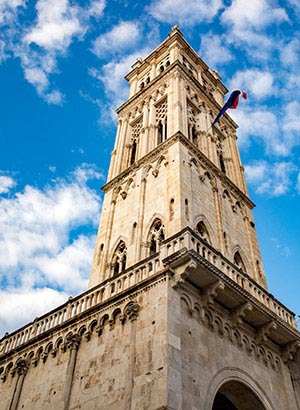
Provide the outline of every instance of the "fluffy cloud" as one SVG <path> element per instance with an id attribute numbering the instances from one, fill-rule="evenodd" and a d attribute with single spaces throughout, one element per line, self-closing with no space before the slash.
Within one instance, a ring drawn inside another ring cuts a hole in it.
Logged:
<path id="1" fill-rule="evenodd" d="M 298 39 L 294 39 L 289 42 L 289 43 L 284 45 L 281 50 L 281 54 L 280 56 L 282 64 L 288 67 L 289 69 L 291 65 L 297 65 L 297 70 L 300 58 L 300 42 Z"/>
<path id="2" fill-rule="evenodd" d="M 112 30 L 100 36 L 94 40 L 93 45 L 93 52 L 100 58 L 106 58 L 107 56 L 121 52 L 124 53 L 124 50 L 134 47 L 139 39 L 140 35 L 140 31 L 139 26 L 136 22 L 120 22 L 118 25 L 113 27 Z"/>
<path id="3" fill-rule="evenodd" d="M 12 178 L 8 176 L 0 175 L 0 194 L 7 193 L 8 193 L 10 189 L 16 185 L 15 180 L 14 182 L 13 178 Z"/>
<path id="4" fill-rule="evenodd" d="M 290 190 L 293 184 L 294 175 L 297 170 L 296 166 L 290 162 L 277 162 L 270 164 L 265 161 L 258 161 L 249 165 L 245 165 L 245 173 L 248 183 L 254 186 L 256 193 L 261 194 L 266 194 L 270 196 L 281 196 L 287 194 Z"/>
<path id="5" fill-rule="evenodd" d="M 150 14 L 156 19 L 162 22 L 173 24 L 180 24 L 184 26 L 191 26 L 198 24 L 202 21 L 211 21 L 216 15 L 222 6 L 223 4 L 221 0 L 195 0 L 187 4 L 185 0 L 154 0 L 147 9 Z"/>
<path id="6" fill-rule="evenodd" d="M 233 57 L 229 49 L 224 44 L 224 39 L 221 35 L 216 35 L 209 33 L 201 37 L 201 46 L 199 52 L 201 58 L 211 67 L 218 66 L 219 64 L 226 63 L 232 60 Z M 212 52 L 213 49 L 213 54 Z"/>
<path id="7" fill-rule="evenodd" d="M 104 88 L 105 93 L 109 101 L 110 109 L 112 118 L 116 118 L 114 112 L 116 108 L 128 98 L 128 94 L 129 90 L 128 83 L 124 80 L 124 76 L 130 71 L 132 65 L 138 58 L 146 56 L 151 50 L 148 48 L 126 56 L 117 61 L 111 61 L 103 66 L 100 71 L 94 68 L 90 69 L 90 74 L 101 82 Z M 105 121 L 105 118 L 102 119 Z M 107 105 L 106 108 L 107 111 Z"/>
<path id="8" fill-rule="evenodd" d="M 97 224 L 100 211 L 100 198 L 88 185 L 88 180 L 102 178 L 101 174 L 93 166 L 83 165 L 73 172 L 67 179 L 57 180 L 55 184 L 46 186 L 43 190 L 27 185 L 23 192 L 18 192 L 11 198 L 1 198 L 0 203 L 0 247 L 2 251 L 0 255 L 0 283 L 6 287 L 9 295 L 16 295 L 15 305 L 18 305 L 19 301 L 36 292 L 40 296 L 43 292 L 50 293 L 53 304 L 63 301 L 61 295 L 78 293 L 86 288 L 87 284 L 95 239 L 94 234 L 90 235 L 84 234 L 80 231 L 81 227 L 94 229 Z M 49 308 L 46 300 L 43 305 L 41 296 L 41 304 L 35 307 L 35 315 L 40 314 Z M 24 310 L 31 303 L 28 299 L 24 306 Z M 50 292 L 50 288 L 55 290 Z"/>
<path id="9" fill-rule="evenodd" d="M 105 6 L 105 0 L 92 0 L 85 7 L 81 7 L 75 3 L 68 0 L 38 0 L 35 5 L 36 11 L 36 20 L 30 25 L 26 25 L 16 20 L 21 6 L 25 7 L 27 5 L 25 0 L 17 0 L 5 1 L 0 4 L 0 24 L 8 21 L 12 24 L 14 22 L 13 28 L 5 29 L 0 40 L 0 60 L 7 58 L 8 53 L 12 53 L 16 57 L 20 58 L 21 63 L 26 80 L 36 89 L 38 93 L 44 100 L 50 104 L 61 104 L 63 101 L 63 94 L 53 86 L 52 75 L 58 73 L 58 64 L 59 58 L 66 55 L 72 42 L 76 39 L 81 39 L 90 27 L 90 18 L 98 19 L 102 16 Z"/>
<path id="10" fill-rule="evenodd" d="M 222 15 L 222 21 L 234 28 L 236 34 L 241 33 L 249 28 L 262 29 L 271 24 L 289 20 L 286 11 L 282 8 L 277 8 L 272 0 L 253 0 L 250 2 L 247 0 L 233 0 L 230 7 L 226 8 Z"/>
<path id="11" fill-rule="evenodd" d="M 230 82 L 230 88 L 244 89 L 248 91 L 252 95 L 259 99 L 270 96 L 274 94 L 274 86 L 273 84 L 274 80 L 273 76 L 270 72 L 266 71 L 261 71 L 254 69 L 248 69 L 250 70 L 240 71 L 236 73 Z"/>
<path id="12" fill-rule="evenodd" d="M 21 325 L 33 321 L 34 318 L 39 316 L 48 311 L 53 309 L 66 301 L 68 295 L 63 292 L 59 292 L 54 289 L 45 287 L 45 288 L 34 289 L 27 287 L 16 289 L 8 289 L 4 291 L 0 291 L 1 308 L 0 313 L 0 333 L 13 331 Z"/>
<path id="13" fill-rule="evenodd" d="M 1 0 L 0 5 L 0 25 L 8 24 L 12 22 L 15 19 L 18 12 L 21 8 L 25 6 L 26 0 Z"/>

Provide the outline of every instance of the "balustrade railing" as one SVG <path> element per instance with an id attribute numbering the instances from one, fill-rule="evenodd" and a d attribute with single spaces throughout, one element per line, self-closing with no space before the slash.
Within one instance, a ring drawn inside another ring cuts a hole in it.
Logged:
<path id="1" fill-rule="evenodd" d="M 167 257 L 181 250 L 193 250 L 234 281 L 293 328 L 297 327 L 294 315 L 270 294 L 250 277 L 239 269 L 205 241 L 198 236 L 189 228 L 185 228 L 179 233 L 170 238 L 166 239 L 161 245 L 160 252 L 142 261 L 118 275 L 107 280 L 101 284 L 74 298 L 70 297 L 67 302 L 56 309 L 41 317 L 36 319 L 31 323 L 16 331 L 11 334 L 7 334 L 0 340 L 0 356 L 12 350 L 34 338 L 66 322 L 87 311 L 94 306 L 107 300 L 130 288 L 145 279 L 157 273 L 163 266 L 162 261 Z"/>

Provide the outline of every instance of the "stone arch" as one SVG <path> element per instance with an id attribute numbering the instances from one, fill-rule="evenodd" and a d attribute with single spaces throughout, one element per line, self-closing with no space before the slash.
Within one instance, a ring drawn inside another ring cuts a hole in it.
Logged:
<path id="1" fill-rule="evenodd" d="M 111 261 L 111 271 L 112 275 L 117 275 L 122 272 L 126 269 L 127 255 L 127 248 L 126 243 L 123 239 L 119 239 L 116 243 L 110 259 Z"/>
<path id="2" fill-rule="evenodd" d="M 194 226 L 197 233 L 197 227 L 200 222 L 203 222 L 208 232 L 208 234 L 210 241 L 207 241 L 211 244 L 215 244 L 217 243 L 217 239 L 215 235 L 215 232 L 212 226 L 209 222 L 205 215 L 201 214 L 199 215 L 197 215 L 194 220 Z"/>
<path id="3" fill-rule="evenodd" d="M 191 313 L 192 313 L 193 309 L 193 305 L 191 300 L 189 296 L 184 293 L 182 293 L 180 297 L 180 301 L 185 305 L 188 312 Z"/>
<path id="4" fill-rule="evenodd" d="M 249 262 L 245 254 L 242 250 L 239 245 L 237 245 L 233 247 L 232 252 L 232 262 L 236 265 L 245 273 L 249 272 L 251 270 L 250 267 Z M 240 258 L 241 260 L 240 262 L 237 258 Z M 244 264 L 244 268 L 243 270 L 243 266 Z M 242 265 L 241 263 L 242 261 Z"/>
<path id="5" fill-rule="evenodd" d="M 226 367 L 218 371 L 211 380 L 206 397 L 204 410 L 216 410 L 220 409 L 243 410 L 247 410 L 249 402 L 253 403 L 253 407 L 257 410 L 275 410 L 267 394 L 254 378 L 252 378 L 246 371 L 233 367 Z M 222 399 L 224 400 L 223 407 L 217 407 Z M 230 407 L 225 407 L 226 403 L 232 406 Z"/>
<path id="6" fill-rule="evenodd" d="M 147 238 L 146 242 L 147 252 L 147 256 L 148 256 L 150 252 L 151 255 L 151 248 L 152 234 L 155 232 L 152 232 L 152 230 L 155 226 L 156 223 L 159 222 L 161 223 L 164 234 L 164 238 L 159 240 L 159 236 L 157 239 L 157 242 L 164 240 L 166 237 L 166 233 L 165 226 L 162 221 L 164 221 L 163 220 L 162 216 L 158 214 L 154 214 L 152 217 L 145 230 L 145 237 Z"/>

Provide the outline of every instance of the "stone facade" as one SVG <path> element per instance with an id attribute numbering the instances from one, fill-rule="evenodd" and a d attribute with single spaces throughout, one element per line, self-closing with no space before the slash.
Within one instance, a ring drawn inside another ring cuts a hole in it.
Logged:
<path id="1" fill-rule="evenodd" d="M 211 128 L 210 124 L 222 105 L 226 89 L 217 73 L 211 71 L 185 41 L 178 27 L 174 27 L 166 40 L 144 60 L 138 60 L 126 78 L 130 85 L 129 99 L 118 110 L 118 129 L 107 182 L 103 188 L 105 195 L 88 291 L 5 337 L 0 342 L 1 409 L 92 409 L 207 410 L 232 409 L 299 410 L 300 335 L 297 331 L 294 314 L 268 293 L 252 214 L 253 204 L 249 198 L 237 146 L 236 125 L 226 113 L 217 126 Z"/>

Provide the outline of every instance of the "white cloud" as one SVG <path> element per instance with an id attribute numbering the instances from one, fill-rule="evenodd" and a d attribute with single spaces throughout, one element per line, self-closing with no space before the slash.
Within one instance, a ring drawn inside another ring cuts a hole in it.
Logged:
<path id="1" fill-rule="evenodd" d="M 0 301 L 1 306 L 0 313 L 0 331 L 1 333 L 13 331 L 20 326 L 29 322 L 33 321 L 35 317 L 39 316 L 65 302 L 68 296 L 66 293 L 57 291 L 48 287 L 36 289 L 23 287 L 18 289 L 8 289 L 4 291 L 0 291 Z"/>
<path id="2" fill-rule="evenodd" d="M 23 192 L 18 192 L 11 198 L 0 198 L 0 223 L 1 227 L 0 236 L 0 283 L 5 285 L 9 294 L 21 295 L 21 301 L 25 294 L 29 297 L 36 291 L 42 293 L 45 288 L 54 288 L 53 301 L 61 303 L 60 292 L 64 295 L 77 293 L 86 289 L 95 239 L 94 234 L 89 235 L 80 233 L 80 227 L 93 229 L 97 226 L 100 210 L 100 198 L 88 185 L 88 180 L 103 178 L 94 166 L 84 164 L 78 168 L 66 179 L 61 179 L 43 189 L 26 186 Z M 39 308 L 39 312 L 48 310 L 47 300 Z M 27 300 L 26 307 L 31 301 Z"/>
<path id="3" fill-rule="evenodd" d="M 249 28 L 262 29 L 268 26 L 268 25 L 284 21 L 288 21 L 288 17 L 285 10 L 282 8 L 275 7 L 274 1 L 270 0 L 253 0 L 250 2 L 247 0 L 233 0 L 230 7 L 226 8 L 222 15 L 222 21 L 227 24 L 233 26 L 235 34 L 241 33 Z"/>
<path id="4" fill-rule="evenodd" d="M 0 25 L 8 24 L 12 22 L 16 17 L 17 13 L 19 12 L 21 8 L 25 6 L 26 2 L 26 0 L 1 0 L 0 5 Z"/>
<path id="5" fill-rule="evenodd" d="M 285 108 L 285 114 L 283 124 L 283 129 L 286 131 L 295 131 L 298 133 L 299 143 L 300 141 L 300 103 L 297 101 L 293 101 L 289 103 L 288 103 L 286 107 Z"/>
<path id="6" fill-rule="evenodd" d="M 226 63 L 232 60 L 233 57 L 229 49 L 224 44 L 224 37 L 217 35 L 215 35 L 210 32 L 206 35 L 201 36 L 201 46 L 199 52 L 201 58 L 211 67 L 218 66 L 219 64 Z"/>
<path id="7" fill-rule="evenodd" d="M 236 73 L 230 82 L 230 88 L 235 88 L 245 90 L 249 93 L 250 100 L 252 95 L 259 99 L 263 98 L 268 97 L 274 94 L 274 80 L 273 76 L 270 72 L 266 71 L 262 71 L 254 69 L 248 69 L 250 70 L 240 71 Z"/>
<path id="8" fill-rule="evenodd" d="M 91 75 L 99 80 L 103 85 L 105 93 L 109 100 L 110 110 L 112 118 L 116 118 L 114 112 L 116 108 L 128 98 L 129 87 L 127 82 L 123 77 L 131 70 L 131 65 L 135 62 L 137 58 L 146 56 L 151 50 L 147 48 L 134 53 L 124 57 L 117 61 L 112 61 L 102 66 L 101 71 L 93 68 L 89 71 Z M 107 113 L 107 106 L 106 108 L 106 115 Z"/>
<path id="9" fill-rule="evenodd" d="M 180 24 L 184 26 L 192 26 L 198 24 L 203 21 L 211 21 L 216 15 L 224 3 L 220 0 L 195 0 L 187 4 L 185 0 L 154 0 L 147 9 L 152 16 L 159 21 L 174 24 Z"/>
<path id="10" fill-rule="evenodd" d="M 254 186 L 256 193 L 261 194 L 266 194 L 269 196 L 275 196 L 273 197 L 281 196 L 287 194 L 291 190 L 293 183 L 293 177 L 298 168 L 290 162 L 277 162 L 270 164 L 265 161 L 257 161 L 249 165 L 245 165 L 245 173 L 248 183 Z"/>
<path id="11" fill-rule="evenodd" d="M 71 42 L 73 37 L 83 32 L 78 16 L 78 8 L 70 5 L 68 0 L 39 0 L 36 5 L 37 13 L 37 22 L 35 26 L 30 29 L 28 33 L 24 37 L 24 42 L 29 44 L 34 43 L 48 50 L 54 49 L 59 50 L 64 52 Z"/>
<path id="12" fill-rule="evenodd" d="M 140 31 L 138 23 L 134 22 L 122 22 L 117 25 L 113 27 L 110 31 L 96 38 L 93 43 L 93 52 L 100 58 L 105 58 L 110 55 L 125 51 L 133 48 L 136 44 L 140 37 Z"/>
<path id="13" fill-rule="evenodd" d="M 104 0 L 93 0 L 95 1 L 91 1 L 90 5 L 87 10 L 88 17 L 93 17 L 97 19 L 98 19 L 102 16 L 106 5 L 106 1 Z"/>
<path id="14" fill-rule="evenodd" d="M 281 53 L 280 57 L 282 64 L 290 68 L 291 65 L 297 65 L 297 69 L 298 68 L 300 59 L 300 42 L 298 39 L 294 39 L 289 42 L 289 43 L 284 45 L 281 49 Z"/>
<path id="15" fill-rule="evenodd" d="M 10 189 L 16 185 L 16 183 L 12 178 L 8 176 L 0 175 L 0 194 L 7 193 L 8 193 Z"/>

